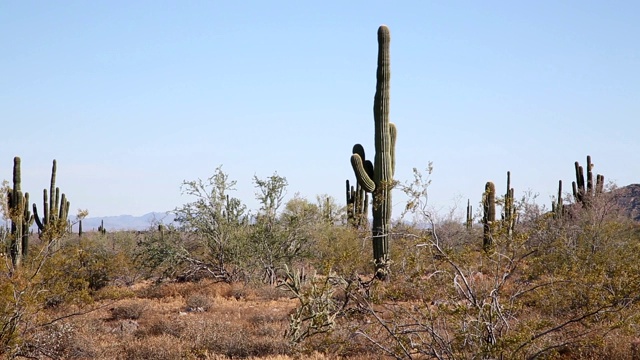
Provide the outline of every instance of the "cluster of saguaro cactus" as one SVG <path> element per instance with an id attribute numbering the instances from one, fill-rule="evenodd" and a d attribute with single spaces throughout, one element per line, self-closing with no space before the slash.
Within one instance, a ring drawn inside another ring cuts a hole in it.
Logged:
<path id="1" fill-rule="evenodd" d="M 368 222 L 368 193 L 363 189 L 359 183 L 356 183 L 356 186 L 350 186 L 349 180 L 346 180 L 346 191 L 347 217 L 348 223 L 355 228 L 358 229 L 365 227 Z"/>
<path id="2" fill-rule="evenodd" d="M 55 186 L 57 164 L 54 158 L 53 163 L 49 194 L 45 188 L 43 191 L 43 207 L 44 215 L 41 219 L 38 214 L 36 203 L 33 204 L 33 211 L 36 224 L 37 224 L 41 239 L 49 241 L 53 241 L 60 238 L 67 230 L 67 220 L 70 204 L 64 193 L 60 194 L 60 189 Z"/>
<path id="3" fill-rule="evenodd" d="M 13 267 L 19 266 L 22 260 L 28 256 L 29 227 L 33 224 L 34 219 L 29 210 L 29 193 L 23 194 L 21 190 L 21 168 L 20 170 L 21 160 L 19 157 L 15 157 L 13 169 L 13 186 L 9 191 L 7 195 L 8 201 L 9 215 L 11 222 L 11 237 L 10 254 Z"/>
<path id="4" fill-rule="evenodd" d="M 517 211 L 515 207 L 514 190 L 511 186 L 511 179 L 510 170 L 507 173 L 507 190 L 504 196 L 504 204 L 502 217 L 503 225 L 506 229 L 508 236 L 512 236 L 513 232 L 517 218 Z"/>
<path id="5" fill-rule="evenodd" d="M 593 173 L 592 170 L 593 166 L 590 156 L 587 156 L 587 180 L 585 185 L 584 168 L 580 166 L 578 161 L 575 162 L 576 181 L 572 183 L 573 193 L 576 203 L 580 203 L 584 206 L 589 206 L 594 197 L 603 192 L 604 182 L 604 175 L 597 174 L 594 185 Z"/>
<path id="6" fill-rule="evenodd" d="M 104 226 L 104 220 L 101 220 L 101 224 L 98 228 L 98 232 L 103 235 L 107 234 L 106 233 L 106 228 Z"/>
<path id="7" fill-rule="evenodd" d="M 360 154 L 361 146 L 354 146 L 354 151 L 351 157 L 351 162 L 358 184 L 367 192 L 372 193 L 373 207 L 372 213 L 373 217 L 372 227 L 374 260 L 376 269 L 376 277 L 380 279 L 386 279 L 389 273 L 389 245 L 391 212 L 392 208 L 391 191 L 394 184 L 393 178 L 395 163 L 396 126 L 389 121 L 390 85 L 390 32 L 387 26 L 383 25 L 378 28 L 378 48 L 376 93 L 374 99 L 374 114 L 375 132 L 374 136 L 375 148 L 375 154 L 373 163 L 365 159 L 363 150 Z"/>
<path id="8" fill-rule="evenodd" d="M 496 217 L 495 200 L 495 186 L 493 182 L 487 182 L 485 187 L 485 191 L 483 195 L 483 208 L 484 212 L 483 219 L 483 248 L 488 251 L 493 245 L 493 231 L 495 224 Z"/>

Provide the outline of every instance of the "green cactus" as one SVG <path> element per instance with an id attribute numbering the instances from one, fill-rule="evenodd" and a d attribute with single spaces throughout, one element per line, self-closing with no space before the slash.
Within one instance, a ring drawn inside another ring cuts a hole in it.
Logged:
<path id="1" fill-rule="evenodd" d="M 604 176 L 597 173 L 595 187 L 593 183 L 593 174 L 592 170 L 593 166 L 591 162 L 591 158 L 588 154 L 587 159 L 587 181 L 585 187 L 584 171 L 583 167 L 579 165 L 578 161 L 575 162 L 576 181 L 572 183 L 572 187 L 573 193 L 576 203 L 579 203 L 586 207 L 590 206 L 592 199 L 603 192 L 604 182 Z"/>
<path id="2" fill-rule="evenodd" d="M 13 187 L 9 190 L 8 195 L 9 216 L 11 221 L 11 237 L 10 254 L 13 266 L 17 268 L 28 255 L 29 227 L 33 224 L 34 218 L 31 214 L 28 207 L 29 197 L 28 193 L 23 194 L 21 190 L 21 159 L 15 156 L 13 171 Z"/>
<path id="3" fill-rule="evenodd" d="M 50 185 L 50 191 L 48 194 L 46 189 L 43 190 L 43 201 L 44 215 L 41 219 L 38 214 L 36 203 L 33 204 L 33 211 L 36 224 L 37 224 L 41 239 L 51 242 L 57 240 L 67 232 L 67 220 L 70 204 L 64 193 L 60 194 L 60 189 L 55 186 L 57 163 L 55 159 L 53 159 L 52 173 Z"/>
<path id="4" fill-rule="evenodd" d="M 503 219 L 503 224 L 507 231 L 507 234 L 510 238 L 513 233 L 517 217 L 517 212 L 515 207 L 514 190 L 511 186 L 511 181 L 510 170 L 507 173 L 507 190 L 504 196 L 504 204 L 502 217 Z"/>
<path id="5" fill-rule="evenodd" d="M 487 182 L 485 187 L 485 191 L 483 197 L 483 208 L 484 212 L 483 221 L 483 247 L 485 251 L 490 250 L 493 246 L 493 229 L 495 222 L 496 218 L 495 203 L 495 186 L 493 182 Z"/>
<path id="6" fill-rule="evenodd" d="M 356 229 L 364 228 L 367 223 L 368 215 L 368 193 L 361 187 L 359 183 L 356 183 L 356 187 L 350 185 L 349 180 L 346 180 L 346 191 L 347 217 L 348 223 Z"/>
<path id="7" fill-rule="evenodd" d="M 467 230 L 471 230 L 472 229 L 473 221 L 472 207 L 470 203 L 470 199 L 468 199 L 467 209 L 466 216 L 466 221 L 465 225 Z"/>
<path id="8" fill-rule="evenodd" d="M 378 30 L 377 84 L 374 100 L 374 115 L 375 131 L 374 135 L 375 149 L 374 164 L 364 158 L 364 151 L 360 145 L 355 145 L 351 159 L 351 163 L 358 182 L 364 191 L 372 193 L 373 203 L 373 227 L 372 225 L 374 259 L 377 279 L 385 279 L 389 274 L 389 245 L 391 212 L 392 208 L 391 191 L 394 184 L 396 128 L 394 124 L 389 122 L 390 84 L 390 34 L 388 26 L 382 25 Z"/>
<path id="9" fill-rule="evenodd" d="M 552 211 L 553 217 L 557 219 L 561 219 L 563 217 L 564 213 L 564 208 L 562 194 L 562 180 L 559 180 L 558 191 L 557 199 L 556 200 L 552 202 Z"/>
<path id="10" fill-rule="evenodd" d="M 104 220 L 101 220 L 101 224 L 98 228 L 98 232 L 103 235 L 107 234 L 106 233 L 106 228 L 104 226 Z"/>

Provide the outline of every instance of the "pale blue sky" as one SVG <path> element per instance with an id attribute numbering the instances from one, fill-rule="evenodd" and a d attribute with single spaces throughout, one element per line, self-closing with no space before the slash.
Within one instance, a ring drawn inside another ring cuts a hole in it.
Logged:
<path id="1" fill-rule="evenodd" d="M 58 184 L 72 202 L 72 209 L 88 208 L 92 217 L 169 210 L 190 200 L 179 192 L 181 181 L 208 177 L 219 164 L 238 184 L 237 196 L 254 208 L 252 175 L 264 178 L 276 171 L 289 180 L 289 197 L 298 192 L 310 199 L 325 192 L 344 204 L 344 180 L 354 178 L 349 161 L 352 145 L 358 141 L 373 155 L 373 107 L 378 25 L 385 23 L 391 28 L 391 117 L 398 129 L 396 178 L 409 181 L 413 167 L 425 168 L 430 160 L 435 164 L 429 201 L 438 211 L 479 201 L 486 181 L 494 180 L 500 194 L 504 192 L 506 170 L 510 170 L 518 197 L 527 189 L 540 193 L 540 202 L 548 204 L 560 178 L 569 184 L 573 177 L 573 162 L 592 155 L 596 170 L 621 186 L 640 181 L 640 122 L 640 1 L 315 1 L 0 1 L 0 116 L 4 130 L 0 147 L 0 179 L 10 179 L 13 155 L 23 157 L 23 186 L 39 204 L 42 191 L 48 184 L 52 158 L 58 159 Z"/>

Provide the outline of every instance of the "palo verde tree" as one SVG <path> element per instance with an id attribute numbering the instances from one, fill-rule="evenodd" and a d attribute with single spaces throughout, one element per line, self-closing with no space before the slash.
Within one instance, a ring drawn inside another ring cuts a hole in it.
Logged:
<path id="1" fill-rule="evenodd" d="M 375 151 L 374 162 L 372 163 L 365 158 L 364 149 L 359 145 L 354 146 L 351 162 L 357 181 L 366 192 L 372 193 L 373 205 L 373 217 L 372 232 L 373 252 L 377 278 L 384 279 L 389 275 L 389 246 L 391 213 L 392 209 L 391 194 L 394 184 L 396 127 L 389 120 L 390 88 L 390 30 L 385 24 L 378 28 L 378 50 L 376 90 L 374 100 L 374 117 L 375 131 L 374 135 Z"/>
<path id="2" fill-rule="evenodd" d="M 202 249 L 196 252 L 185 249 L 175 249 L 171 252 L 180 258 L 175 261 L 186 261 L 204 268 L 215 276 L 228 281 L 234 280 L 234 270 L 229 268 L 237 264 L 241 256 L 241 249 L 238 243 L 242 228 L 247 221 L 246 206 L 238 199 L 230 196 L 230 192 L 235 190 L 236 181 L 230 179 L 228 174 L 224 173 L 219 166 L 213 175 L 206 180 L 183 181 L 182 192 L 195 198 L 193 201 L 175 209 L 176 219 L 182 230 L 195 236 L 198 244 Z"/>

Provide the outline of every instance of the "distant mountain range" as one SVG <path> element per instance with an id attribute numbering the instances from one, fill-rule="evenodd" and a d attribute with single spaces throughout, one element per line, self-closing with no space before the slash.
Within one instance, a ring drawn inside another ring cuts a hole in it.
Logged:
<path id="1" fill-rule="evenodd" d="M 175 219 L 175 215 L 171 213 L 159 212 L 152 212 L 139 216 L 125 215 L 101 217 L 89 217 L 82 220 L 83 231 L 96 231 L 103 221 L 105 229 L 109 232 L 119 230 L 146 230 L 158 223 L 169 224 L 173 223 Z M 73 231 L 77 232 L 77 225 L 74 225 Z"/>

